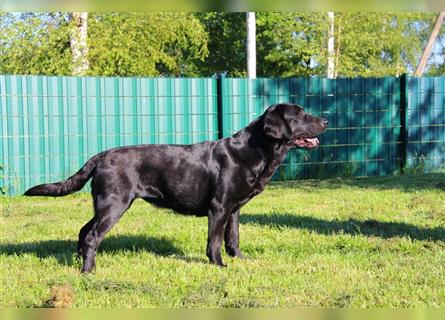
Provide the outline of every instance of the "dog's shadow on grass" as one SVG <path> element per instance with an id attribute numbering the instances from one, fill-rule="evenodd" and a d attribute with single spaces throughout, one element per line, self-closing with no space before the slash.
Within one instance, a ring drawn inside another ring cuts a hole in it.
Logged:
<path id="1" fill-rule="evenodd" d="M 414 240 L 435 241 L 440 241 L 445 243 L 445 227 L 426 228 L 417 226 L 410 224 L 398 222 L 383 222 L 375 220 L 358 220 L 354 219 L 342 220 L 325 220 L 307 216 L 302 216 L 287 214 L 278 214 L 274 215 L 260 214 L 240 215 L 240 223 L 246 224 L 259 225 L 278 226 L 310 230 L 320 234 L 331 235 L 339 233 L 354 235 L 373 236 L 388 239 L 386 238 L 408 237 Z"/>
<path id="2" fill-rule="evenodd" d="M 399 222 L 383 222 L 375 220 L 358 220 L 354 219 L 342 220 L 325 220 L 308 216 L 302 216 L 287 214 L 270 215 L 266 214 L 246 214 L 240 216 L 240 223 L 253 225 L 286 227 L 311 230 L 320 234 L 331 235 L 342 233 L 351 235 L 374 236 L 384 238 L 408 237 L 413 240 L 438 241 L 445 243 L 445 227 L 426 228 Z M 178 259 L 188 262 L 204 262 L 204 261 L 189 258 L 167 238 L 157 238 L 138 235 L 118 235 L 106 237 L 99 248 L 99 252 L 113 253 L 129 251 L 134 252 L 147 252 L 162 256 L 173 256 Z M 60 264 L 70 266 L 74 264 L 77 257 L 77 242 L 73 240 L 43 240 L 34 242 L 14 243 L 6 243 L 0 244 L 0 255 L 11 255 L 32 254 L 40 258 L 55 257 Z"/>
<path id="3" fill-rule="evenodd" d="M 158 238 L 134 235 L 119 235 L 106 237 L 100 246 L 98 252 L 103 252 L 112 253 L 128 251 L 133 252 L 149 252 L 161 256 L 169 256 L 173 255 L 177 257 L 184 257 L 183 251 L 173 245 L 171 241 L 165 238 Z M 40 258 L 54 257 L 58 260 L 59 264 L 67 265 L 69 266 L 74 264 L 77 257 L 77 241 L 69 240 L 44 240 L 32 242 L 0 244 L 0 254 L 5 255 L 18 255 L 30 253 Z"/>

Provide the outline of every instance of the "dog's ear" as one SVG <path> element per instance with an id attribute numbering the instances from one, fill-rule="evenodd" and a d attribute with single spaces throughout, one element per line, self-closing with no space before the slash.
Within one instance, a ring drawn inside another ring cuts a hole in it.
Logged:
<path id="1" fill-rule="evenodd" d="M 283 112 L 284 112 L 282 107 L 281 109 L 279 104 L 270 108 L 265 112 L 263 120 L 263 130 L 266 135 L 275 139 L 282 140 L 290 140 L 292 137 L 292 133 L 290 127 L 285 118 Z"/>

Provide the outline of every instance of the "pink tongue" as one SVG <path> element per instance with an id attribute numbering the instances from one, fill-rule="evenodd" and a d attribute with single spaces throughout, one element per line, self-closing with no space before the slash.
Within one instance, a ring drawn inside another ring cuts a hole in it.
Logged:
<path id="1" fill-rule="evenodd" d="M 300 147 L 312 148 L 318 146 L 319 142 L 320 141 L 316 138 L 308 138 L 300 137 L 295 140 L 295 144 Z"/>

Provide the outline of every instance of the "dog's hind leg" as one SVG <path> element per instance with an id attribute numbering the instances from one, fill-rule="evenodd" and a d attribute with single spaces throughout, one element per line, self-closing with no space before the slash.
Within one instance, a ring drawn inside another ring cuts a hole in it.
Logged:
<path id="1" fill-rule="evenodd" d="M 91 220 L 82 227 L 79 233 L 78 241 L 77 246 L 77 252 L 79 257 L 82 258 L 83 256 L 83 249 L 86 236 L 91 230 L 95 221 L 95 220 L 94 216 Z"/>
<path id="2" fill-rule="evenodd" d="M 108 231 L 117 223 L 124 212 L 128 209 L 131 204 L 131 200 L 122 201 L 114 195 L 112 195 L 100 200 L 95 196 L 94 202 L 95 216 L 81 229 L 79 234 L 78 251 L 83 260 L 82 272 L 90 272 L 95 266 L 95 258 L 98 248 Z"/>

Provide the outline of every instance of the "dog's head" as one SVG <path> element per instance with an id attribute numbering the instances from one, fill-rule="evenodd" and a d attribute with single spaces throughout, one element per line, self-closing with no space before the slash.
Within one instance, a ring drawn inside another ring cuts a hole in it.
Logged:
<path id="1" fill-rule="evenodd" d="M 263 115 L 263 129 L 265 134 L 273 139 L 280 140 L 295 147 L 311 149 L 316 148 L 319 144 L 319 140 L 315 137 L 326 130 L 328 122 L 326 119 L 321 118 L 305 113 L 301 106 L 290 104 L 278 104 L 268 108 Z"/>

